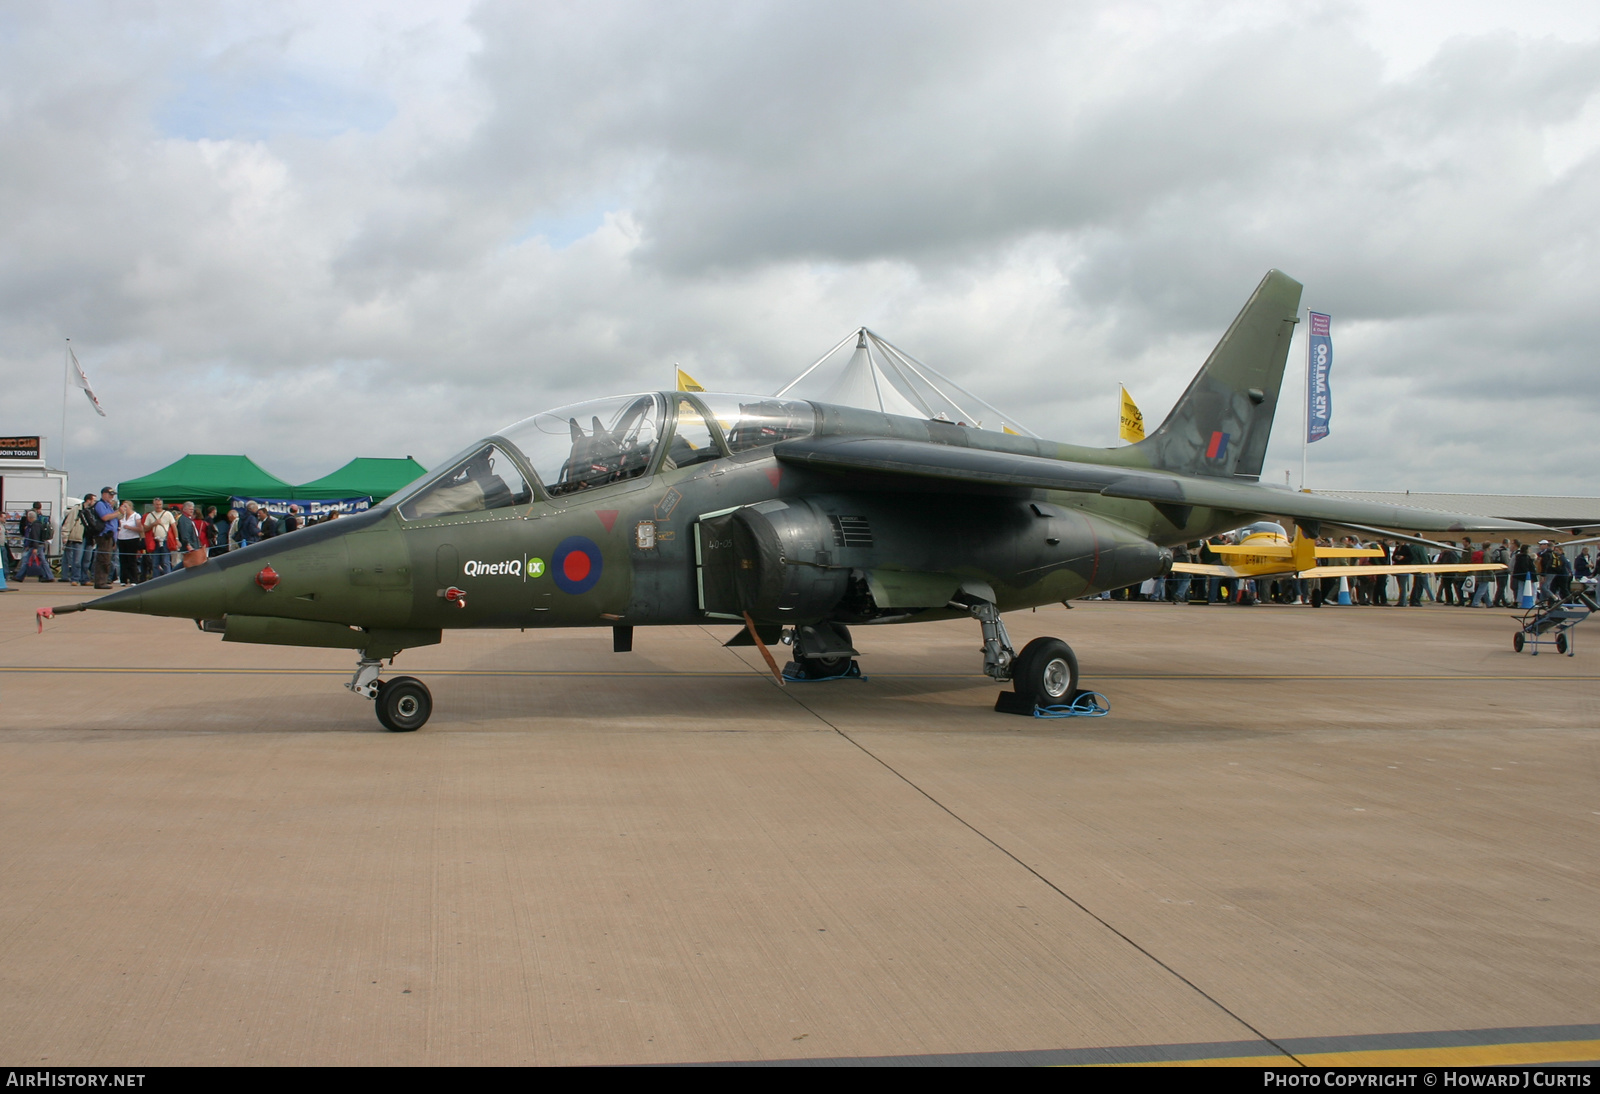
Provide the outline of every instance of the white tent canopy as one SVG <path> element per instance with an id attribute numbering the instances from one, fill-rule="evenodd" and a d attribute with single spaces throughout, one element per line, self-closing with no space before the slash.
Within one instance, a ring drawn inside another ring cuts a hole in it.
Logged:
<path id="1" fill-rule="evenodd" d="M 866 327 L 854 330 L 775 395 L 807 397 L 805 392 L 793 390 L 802 385 L 821 392 L 810 396 L 819 401 L 900 415 L 941 420 L 1029 436 L 1038 436 L 1015 420 L 929 366 L 885 340 Z M 854 337 L 856 344 L 852 355 L 824 389 L 827 373 L 818 374 L 818 369 L 843 350 Z"/>

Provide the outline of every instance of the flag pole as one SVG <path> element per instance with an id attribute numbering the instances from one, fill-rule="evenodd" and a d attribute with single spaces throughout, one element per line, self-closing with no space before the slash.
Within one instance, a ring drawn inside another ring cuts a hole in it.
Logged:
<path id="1" fill-rule="evenodd" d="M 70 338 L 67 338 L 64 354 L 63 385 L 63 397 L 61 419 L 61 430 L 58 448 L 59 469 L 65 472 L 66 430 L 67 403 L 70 387 Z"/>
<path id="2" fill-rule="evenodd" d="M 1303 374 L 1305 382 L 1303 396 L 1302 461 L 1302 472 L 1300 488 L 1303 493 L 1306 489 L 1307 462 L 1309 443 L 1309 413 L 1311 386 L 1311 341 L 1308 309 L 1307 331 L 1309 336 L 1305 339 L 1306 353 L 1306 362 Z"/>

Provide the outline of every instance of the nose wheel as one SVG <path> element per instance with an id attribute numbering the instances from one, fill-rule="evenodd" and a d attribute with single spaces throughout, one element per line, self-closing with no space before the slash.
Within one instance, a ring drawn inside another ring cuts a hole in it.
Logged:
<path id="1" fill-rule="evenodd" d="M 373 700 L 378 719 L 385 728 L 393 732 L 412 732 L 424 725 L 431 715 L 432 704 L 431 693 L 425 684 L 413 677 L 405 676 L 386 681 L 377 678 L 382 661 L 362 655 L 355 674 L 346 687 L 357 694 Z"/>
<path id="2" fill-rule="evenodd" d="M 419 729 L 430 718 L 432 705 L 431 692 L 420 680 L 407 676 L 387 681 L 378 681 L 375 708 L 378 719 L 385 728 L 393 732 L 410 732 Z"/>

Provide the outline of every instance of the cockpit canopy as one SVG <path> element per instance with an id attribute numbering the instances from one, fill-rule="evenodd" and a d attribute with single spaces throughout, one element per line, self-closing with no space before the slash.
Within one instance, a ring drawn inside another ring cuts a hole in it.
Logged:
<path id="1" fill-rule="evenodd" d="M 535 478 L 547 498 L 556 498 L 629 480 L 657 471 L 687 467 L 814 433 L 817 413 L 809 402 L 721 394 L 647 393 L 591 401 L 537 414 L 510 426 L 391 500 L 405 519 L 414 520 L 526 504 L 532 500 Z"/>
<path id="2" fill-rule="evenodd" d="M 648 471 L 663 432 L 664 398 L 656 393 L 598 400 L 537 414 L 502 431 L 501 436 L 516 446 L 527 459 L 551 498 L 636 477 Z"/>
<path id="3" fill-rule="evenodd" d="M 1271 535 L 1287 540 L 1288 536 L 1286 530 L 1283 525 L 1268 521 L 1260 521 L 1251 524 L 1239 530 L 1236 535 L 1238 542 L 1242 543 L 1249 538 L 1261 535 Z"/>

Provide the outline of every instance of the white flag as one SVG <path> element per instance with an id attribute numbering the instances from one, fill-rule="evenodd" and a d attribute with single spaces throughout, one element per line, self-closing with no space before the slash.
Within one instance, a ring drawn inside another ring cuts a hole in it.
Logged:
<path id="1" fill-rule="evenodd" d="M 73 382 L 80 388 L 85 391 L 87 397 L 98 414 L 103 417 L 107 416 L 106 413 L 92 389 L 84 371 L 77 359 L 74 351 L 69 346 L 69 354 L 73 368 Z"/>

